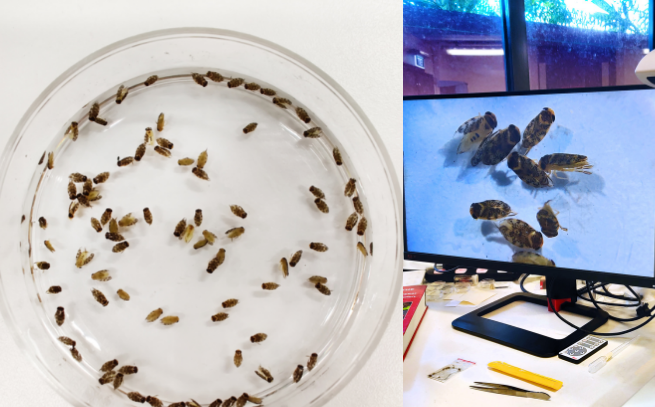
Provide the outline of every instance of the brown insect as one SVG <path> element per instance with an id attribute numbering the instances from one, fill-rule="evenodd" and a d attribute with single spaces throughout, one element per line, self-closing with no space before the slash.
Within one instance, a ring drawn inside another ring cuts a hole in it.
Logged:
<path id="1" fill-rule="evenodd" d="M 88 196 L 90 196 L 89 195 L 93 188 L 93 184 L 91 179 L 88 179 L 84 182 L 83 187 L 83 195 Z"/>
<path id="2" fill-rule="evenodd" d="M 251 403 L 257 404 L 261 404 L 263 401 L 263 399 L 261 398 L 249 395 L 247 395 L 248 399 Z"/>
<path id="3" fill-rule="evenodd" d="M 78 123 L 76 122 L 71 122 L 71 124 L 69 127 L 66 132 L 73 141 L 76 141 L 78 137 L 79 133 Z M 41 164 L 41 163 L 42 162 L 38 163 Z"/>
<path id="4" fill-rule="evenodd" d="M 55 250 L 53 246 L 52 245 L 49 240 L 45 240 L 44 243 L 47 248 L 52 252 L 55 252 Z"/>
<path id="5" fill-rule="evenodd" d="M 132 164 L 134 160 L 134 158 L 130 156 L 126 157 L 117 161 L 117 165 L 120 167 L 123 167 Z"/>
<path id="6" fill-rule="evenodd" d="M 546 107 L 534 118 L 533 118 L 524 131 L 522 145 L 526 155 L 529 153 L 530 149 L 537 145 L 544 138 L 555 119 L 555 114 L 553 110 L 547 107 Z"/>
<path id="7" fill-rule="evenodd" d="M 157 138 L 156 140 L 157 144 L 162 147 L 168 149 L 173 149 L 174 145 L 173 143 L 168 140 L 164 138 Z"/>
<path id="8" fill-rule="evenodd" d="M 230 208 L 233 214 L 243 219 L 247 218 L 247 214 L 243 208 L 238 205 L 231 205 Z"/>
<path id="9" fill-rule="evenodd" d="M 521 139 L 520 129 L 511 123 L 507 128 L 498 130 L 483 140 L 480 144 L 470 161 L 472 166 L 477 166 L 480 162 L 485 165 L 496 165 L 503 161 Z"/>
<path id="10" fill-rule="evenodd" d="M 142 395 L 138 392 L 131 392 L 127 394 L 127 397 L 131 400 L 140 403 L 145 403 L 146 401 L 146 397 Z"/>
<path id="11" fill-rule="evenodd" d="M 113 385 L 115 390 L 119 388 L 122 384 L 123 383 L 124 375 L 118 372 L 114 378 Z"/>
<path id="12" fill-rule="evenodd" d="M 47 227 L 47 220 L 43 217 L 41 217 L 38 219 L 39 225 L 42 229 L 46 229 Z"/>
<path id="13" fill-rule="evenodd" d="M 318 252 L 325 252 L 329 249 L 328 248 L 325 244 L 317 242 L 311 242 L 309 246 L 309 248 Z"/>
<path id="14" fill-rule="evenodd" d="M 536 231 L 527 223 L 518 219 L 510 218 L 511 219 L 506 219 L 500 222 L 498 226 L 499 230 L 505 239 L 510 243 L 520 248 L 525 248 L 537 250 L 543 246 L 543 237 L 541 233 Z"/>
<path id="15" fill-rule="evenodd" d="M 134 374 L 138 373 L 138 368 L 137 366 L 133 366 L 127 365 L 122 367 L 118 370 L 118 374 L 119 373 L 126 375 Z"/>
<path id="16" fill-rule="evenodd" d="M 321 189 L 316 187 L 312 185 L 311 187 L 310 185 L 309 191 L 317 198 L 321 199 L 325 199 L 325 195 Z"/>
<path id="17" fill-rule="evenodd" d="M 38 165 L 41 165 L 43 162 L 45 158 L 46 153 L 44 150 L 44 152 L 38 163 Z"/>
<path id="18" fill-rule="evenodd" d="M 272 282 L 262 283 L 262 289 L 265 290 L 274 290 L 278 288 L 279 286 L 279 284 Z"/>
<path id="19" fill-rule="evenodd" d="M 347 220 L 345 228 L 348 231 L 352 231 L 354 227 L 357 224 L 358 220 L 358 216 L 357 212 L 353 212 L 347 219 Z"/>
<path id="20" fill-rule="evenodd" d="M 367 228 L 367 224 L 368 224 L 366 217 L 362 216 L 362 217 L 359 222 L 357 229 L 357 233 L 359 236 L 363 236 L 364 235 Z"/>
<path id="21" fill-rule="evenodd" d="M 298 365 L 293 374 L 293 379 L 294 383 L 298 383 L 301 379 L 303 375 L 304 371 L 304 367 L 302 365 Z"/>
<path id="22" fill-rule="evenodd" d="M 138 218 L 137 220 L 131 213 L 128 213 L 128 214 L 123 217 L 122 217 L 120 221 L 118 221 L 118 225 L 121 227 L 127 227 L 132 226 L 138 222 Z"/>
<path id="23" fill-rule="evenodd" d="M 223 403 L 222 407 L 233 407 L 235 404 L 237 400 L 237 398 L 233 396 L 232 396 Z"/>
<path id="24" fill-rule="evenodd" d="M 59 306 L 56 311 L 55 316 L 55 320 L 58 326 L 62 326 L 65 320 L 65 311 L 63 307 Z"/>
<path id="25" fill-rule="evenodd" d="M 109 178 L 110 176 L 110 173 L 108 172 L 103 172 L 94 177 L 93 180 L 95 184 L 105 183 Z"/>
<path id="26" fill-rule="evenodd" d="M 258 333 L 250 337 L 251 342 L 253 343 L 257 343 L 262 342 L 267 339 L 267 334 L 263 333 Z"/>
<path id="27" fill-rule="evenodd" d="M 74 347 L 70 349 L 71 353 L 71 354 L 74 359 L 79 362 L 82 362 L 83 359 L 81 355 L 78 350 Z"/>
<path id="28" fill-rule="evenodd" d="M 364 257 L 368 256 L 368 252 L 367 252 L 366 248 L 363 243 L 359 242 L 357 244 L 357 249 L 361 252 Z"/>
<path id="29" fill-rule="evenodd" d="M 243 359 L 242 352 L 241 350 L 236 350 L 235 352 L 234 359 L 234 363 L 236 367 L 240 367 L 242 363 Z"/>
<path id="30" fill-rule="evenodd" d="M 333 150 L 333 156 L 335 161 L 338 166 L 341 166 L 343 163 L 342 157 L 340 151 L 336 146 Z"/>
<path id="31" fill-rule="evenodd" d="M 118 224 L 115 218 L 111 218 L 109 224 L 109 232 L 111 233 L 118 234 Z"/>
<path id="32" fill-rule="evenodd" d="M 505 217 L 517 215 L 517 213 L 513 212 L 510 206 L 505 202 L 498 200 L 487 200 L 485 201 L 471 204 L 469 212 L 474 219 L 497 220 Z"/>
<path id="33" fill-rule="evenodd" d="M 154 149 L 154 151 L 161 155 L 165 157 L 170 157 L 171 155 L 171 153 L 169 149 L 159 146 L 155 146 Z"/>
<path id="34" fill-rule="evenodd" d="M 272 102 L 280 107 L 285 108 L 286 110 L 286 105 L 292 105 L 292 103 L 289 99 L 281 97 L 274 97 L 272 101 Z"/>
<path id="35" fill-rule="evenodd" d="M 120 290 L 117 290 L 117 294 L 121 300 L 128 301 L 130 300 L 130 295 L 122 289 L 118 289 Z"/>
<path id="36" fill-rule="evenodd" d="M 210 407 L 221 407 L 221 406 L 223 403 L 224 402 L 220 399 L 216 399 L 216 400 L 212 402 L 209 406 Z"/>
<path id="37" fill-rule="evenodd" d="M 94 299 L 104 307 L 106 307 L 109 303 L 104 294 L 98 290 L 94 288 L 91 290 L 93 295 Z"/>
<path id="38" fill-rule="evenodd" d="M 112 241 L 116 242 L 120 242 L 125 240 L 124 236 L 118 233 L 114 233 L 108 232 L 105 235 L 106 239 Z"/>
<path id="39" fill-rule="evenodd" d="M 575 154 L 556 153 L 543 156 L 540 160 L 539 165 L 541 169 L 550 175 L 553 171 L 576 172 L 581 172 L 589 175 L 593 174 L 589 170 L 594 166 L 587 162 L 587 156 Z"/>
<path id="40" fill-rule="evenodd" d="M 225 78 L 220 74 L 216 72 L 210 71 L 209 70 L 206 74 L 207 77 L 211 80 L 215 82 L 222 82 Z"/>
<path id="41" fill-rule="evenodd" d="M 194 159 L 188 158 L 184 158 L 177 161 L 180 166 L 185 166 L 192 165 L 195 161 Z"/>
<path id="42" fill-rule="evenodd" d="M 144 83 L 145 86 L 149 86 L 153 84 L 158 80 L 158 76 L 157 75 L 153 75 L 149 77 L 148 77 Z"/>
<path id="43" fill-rule="evenodd" d="M 166 316 L 161 319 L 161 323 L 165 325 L 171 325 L 176 323 L 179 322 L 179 317 L 175 316 Z"/>
<path id="44" fill-rule="evenodd" d="M 295 267 L 297 265 L 301 258 L 302 254 L 302 250 L 298 250 L 298 251 L 294 253 L 294 254 L 289 262 L 289 264 L 291 267 Z"/>
<path id="45" fill-rule="evenodd" d="M 326 202 L 319 198 L 318 198 L 314 200 L 314 202 L 319 210 L 323 213 L 329 213 L 329 208 Z"/>
<path id="46" fill-rule="evenodd" d="M 116 96 L 116 100 L 115 100 L 117 104 L 121 104 L 122 102 L 128 94 L 129 90 L 128 88 L 127 88 L 123 85 L 121 85 L 118 90 Z"/>
<path id="47" fill-rule="evenodd" d="M 100 110 L 100 106 L 96 101 L 91 107 L 88 114 L 88 117 L 90 121 L 95 121 L 98 116 Z"/>
<path id="48" fill-rule="evenodd" d="M 309 371 L 313 370 L 313 369 L 315 366 L 316 365 L 318 356 L 317 353 L 312 353 L 307 364 L 307 367 Z"/>
<path id="49" fill-rule="evenodd" d="M 111 280 L 112 278 L 109 273 L 108 270 L 100 270 L 100 271 L 93 273 L 91 276 L 93 280 L 106 282 L 107 281 Z"/>
<path id="50" fill-rule="evenodd" d="M 233 228 L 229 230 L 224 234 L 226 234 L 228 238 L 232 239 L 232 240 L 239 237 L 240 236 L 245 232 L 245 228 L 243 227 L 236 227 L 238 228 Z"/>
<path id="51" fill-rule="evenodd" d="M 261 366 L 259 366 L 258 371 L 255 372 L 259 375 L 257 376 L 259 376 L 265 380 L 270 383 L 274 380 L 273 377 L 269 371 Z"/>
<path id="52" fill-rule="evenodd" d="M 156 397 L 152 396 L 147 396 L 146 401 L 153 407 L 164 407 L 163 402 Z"/>
<path id="53" fill-rule="evenodd" d="M 189 224 L 190 225 L 187 225 L 184 232 L 182 236 L 185 242 L 188 243 L 193 237 L 194 231 L 195 229 L 193 225 Z"/>
<path id="54" fill-rule="evenodd" d="M 195 243 L 193 247 L 197 250 L 207 245 L 208 241 L 206 239 L 202 239 Z"/>
<path id="55" fill-rule="evenodd" d="M 88 178 L 84 175 L 80 173 L 71 173 L 69 176 L 69 178 L 72 182 L 77 183 L 81 183 L 86 181 L 87 179 Z"/>
<path id="56" fill-rule="evenodd" d="M 216 235 L 206 230 L 205 229 L 202 233 L 205 238 L 210 245 L 212 246 L 216 239 Z"/>
<path id="57" fill-rule="evenodd" d="M 261 94 L 268 96 L 274 96 L 276 95 L 276 91 L 272 89 L 268 88 L 261 88 L 260 91 Z"/>
<path id="58" fill-rule="evenodd" d="M 190 402 L 182 402 L 178 404 L 180 404 L 179 407 L 201 407 L 201 405 L 196 401 L 194 400 L 192 398 Z M 173 406 L 174 407 L 173 405 L 169 405 L 169 407 Z"/>
<path id="59" fill-rule="evenodd" d="M 82 194 L 78 194 L 76 198 L 77 198 L 77 200 L 80 204 L 81 205 L 85 207 L 91 207 L 90 202 L 88 198 Z"/>
<path id="60" fill-rule="evenodd" d="M 80 204 L 77 202 L 74 201 L 70 203 L 69 208 L 69 212 L 68 217 L 72 220 L 79 209 Z"/>
<path id="61" fill-rule="evenodd" d="M 197 227 L 201 226 L 203 219 L 202 209 L 197 209 L 195 212 L 194 218 L 194 222 Z"/>
<path id="62" fill-rule="evenodd" d="M 517 152 L 512 152 L 508 157 L 507 164 L 510 169 L 525 183 L 535 188 L 543 188 L 552 186 L 552 181 L 546 172 L 540 168 L 538 164 L 529 158 L 522 155 Z"/>
<path id="63" fill-rule="evenodd" d="M 89 263 L 94 258 L 94 254 L 88 252 L 85 248 L 82 252 L 82 249 L 78 249 L 78 251 L 76 257 L 76 266 L 79 268 Z"/>
<path id="64" fill-rule="evenodd" d="M 319 283 L 324 284 L 325 284 L 329 281 L 328 280 L 326 277 L 318 276 L 312 276 L 307 280 L 313 284 Z"/>
<path id="65" fill-rule="evenodd" d="M 285 278 L 289 276 L 288 262 L 286 258 L 282 258 L 279 263 L 282 271 Z"/>
<path id="66" fill-rule="evenodd" d="M 217 322 L 222 321 L 228 318 L 229 316 L 227 313 L 221 312 L 212 316 L 211 319 L 213 322 Z"/>
<path id="67" fill-rule="evenodd" d="M 101 199 L 102 197 L 97 189 L 93 188 L 95 189 L 92 189 L 88 197 L 88 200 L 91 201 L 96 201 Z"/>
<path id="68" fill-rule="evenodd" d="M 102 225 L 98 219 L 92 217 L 91 220 L 91 224 L 94 230 L 95 228 L 96 232 L 101 232 L 102 230 Z"/>
<path id="69" fill-rule="evenodd" d="M 319 282 L 315 284 L 315 288 L 320 292 L 325 295 L 328 296 L 332 293 L 331 292 L 328 287 L 323 284 Z"/>
<path id="70" fill-rule="evenodd" d="M 373 242 L 371 242 L 370 245 L 370 250 L 369 252 L 372 257 L 373 255 Z"/>
<path id="71" fill-rule="evenodd" d="M 259 90 L 262 87 L 258 84 L 253 82 L 249 83 L 245 83 L 244 87 L 246 90 L 255 91 Z"/>
<path id="72" fill-rule="evenodd" d="M 146 320 L 148 322 L 152 322 L 156 320 L 163 314 L 163 310 L 160 308 L 158 308 L 147 315 Z"/>
<path id="73" fill-rule="evenodd" d="M 226 253 L 225 249 L 221 248 L 218 252 L 216 256 L 210 261 L 208 265 L 207 272 L 211 274 L 212 273 L 224 262 Z"/>
<path id="74" fill-rule="evenodd" d="M 186 227 L 186 219 L 181 219 L 183 220 L 179 221 L 175 228 L 174 232 L 174 236 L 180 238 Z"/>
<path id="75" fill-rule="evenodd" d="M 530 264 L 543 266 L 556 267 L 556 265 L 554 261 L 543 256 L 537 253 L 528 251 L 520 251 L 513 254 L 512 261 L 516 263 Z"/>
<path id="76" fill-rule="evenodd" d="M 353 178 L 351 178 L 346 185 L 345 188 L 344 192 L 345 196 L 351 197 L 354 193 L 356 189 L 356 180 Z"/>
<path id="77" fill-rule="evenodd" d="M 308 114 L 303 108 L 299 107 L 296 108 L 296 113 L 300 120 L 304 122 L 305 123 L 310 123 L 311 121 L 311 119 Z"/>
<path id="78" fill-rule="evenodd" d="M 319 127 L 313 127 L 303 132 L 304 137 L 309 138 L 319 138 L 321 135 L 322 129 Z"/>
<path id="79" fill-rule="evenodd" d="M 69 197 L 70 200 L 75 200 L 77 196 L 77 190 L 75 185 L 71 180 L 68 184 L 67 190 Z"/>
<path id="80" fill-rule="evenodd" d="M 153 128 L 147 127 L 145 130 L 146 132 L 144 136 L 144 142 L 145 144 L 154 145 L 155 143 L 154 135 L 152 129 Z"/>
<path id="81" fill-rule="evenodd" d="M 48 154 L 48 160 L 47 167 L 50 171 L 51 170 L 54 168 L 54 154 L 55 153 L 51 152 L 49 153 Z"/>
<path id="82" fill-rule="evenodd" d="M 227 83 L 228 88 L 233 88 L 237 87 L 241 85 L 245 82 L 244 79 L 240 78 L 233 78 Z"/>
<path id="83" fill-rule="evenodd" d="M 58 339 L 59 341 L 68 346 L 76 347 L 76 341 L 72 340 L 72 339 L 65 336 L 60 336 Z"/>
<path id="84" fill-rule="evenodd" d="M 25 217 L 26 218 L 24 214 L 21 216 L 21 224 L 25 221 Z"/>
<path id="85" fill-rule="evenodd" d="M 120 253 L 124 251 L 125 249 L 129 247 L 129 243 L 126 241 L 113 245 L 112 252 L 116 253 Z"/>
<path id="86" fill-rule="evenodd" d="M 258 124 L 254 122 L 253 122 L 251 123 L 250 123 L 246 126 L 243 129 L 243 133 L 246 134 L 247 134 L 254 131 L 257 127 Z"/>
<path id="87" fill-rule="evenodd" d="M 199 85 L 203 87 L 206 87 L 208 83 L 206 79 L 205 79 L 203 75 L 196 73 L 192 73 L 192 79 Z"/>
<path id="88" fill-rule="evenodd" d="M 561 229 L 564 231 L 567 231 L 567 229 L 562 227 L 559 223 L 557 217 L 560 212 L 555 212 L 549 204 L 550 201 L 547 201 L 542 208 L 541 207 L 537 214 L 537 219 L 540 225 L 541 231 L 543 234 L 550 238 L 556 237 L 558 234 L 558 230 Z"/>
<path id="89" fill-rule="evenodd" d="M 141 143 L 136 149 L 134 158 L 136 161 L 140 161 L 142 159 L 146 152 L 146 145 L 145 143 Z"/>
<path id="90" fill-rule="evenodd" d="M 209 178 L 206 172 L 203 170 L 197 167 L 195 167 L 192 169 L 192 173 L 197 177 L 204 180 L 209 180 Z"/>
<path id="91" fill-rule="evenodd" d="M 238 398 L 236 403 L 235 406 L 236 407 L 244 407 L 248 401 L 248 398 L 246 393 L 244 393 Z"/>
<path id="92" fill-rule="evenodd" d="M 50 294 L 56 294 L 61 292 L 62 290 L 63 289 L 59 286 L 51 286 L 46 292 Z"/>
<path id="93" fill-rule="evenodd" d="M 222 303 L 223 308 L 231 308 L 237 305 L 238 303 L 238 299 L 229 299 L 223 302 Z"/>
<path id="94" fill-rule="evenodd" d="M 197 168 L 202 169 L 203 169 L 207 162 L 208 158 L 208 154 L 207 149 L 199 154 L 197 161 Z"/>
<path id="95" fill-rule="evenodd" d="M 354 208 L 355 208 L 356 212 L 360 214 L 361 216 L 364 212 L 364 208 L 362 203 L 359 197 L 358 196 L 354 196 L 352 200 Z"/>
<path id="96" fill-rule="evenodd" d="M 41 262 L 36 262 L 35 264 L 39 269 L 43 270 L 47 270 L 50 268 L 50 264 L 47 262 L 43 261 Z"/>
<path id="97" fill-rule="evenodd" d="M 169 404 L 169 407 L 196 407 L 191 402 L 174 402 L 176 403 Z"/>
<path id="98" fill-rule="evenodd" d="M 164 130 L 165 122 L 165 117 L 164 113 L 160 113 L 157 120 L 157 130 L 161 132 L 162 131 Z"/>
<path id="99" fill-rule="evenodd" d="M 143 209 L 144 217 L 145 222 L 151 225 L 153 220 L 152 214 L 149 208 L 147 207 Z"/>
<path id="100" fill-rule="evenodd" d="M 116 372 L 114 371 L 108 371 L 98 380 L 101 385 L 107 384 L 113 382 L 116 376 Z"/>
<path id="101" fill-rule="evenodd" d="M 103 364 L 101 368 L 100 367 L 100 371 L 105 372 L 109 372 L 113 370 L 119 363 L 116 359 L 113 359 Z"/>
<path id="102" fill-rule="evenodd" d="M 107 224 L 107 222 L 109 222 L 111 218 L 111 215 L 113 211 L 111 208 L 107 208 L 101 217 L 100 221 L 103 226 Z"/>

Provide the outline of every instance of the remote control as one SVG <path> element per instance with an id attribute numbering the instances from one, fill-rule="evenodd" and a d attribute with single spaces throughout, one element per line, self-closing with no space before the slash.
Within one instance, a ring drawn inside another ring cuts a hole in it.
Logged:
<path id="1" fill-rule="evenodd" d="M 559 358 L 575 364 L 579 364 L 608 344 L 608 341 L 606 340 L 591 336 L 587 336 L 579 341 L 561 351 L 558 355 Z"/>

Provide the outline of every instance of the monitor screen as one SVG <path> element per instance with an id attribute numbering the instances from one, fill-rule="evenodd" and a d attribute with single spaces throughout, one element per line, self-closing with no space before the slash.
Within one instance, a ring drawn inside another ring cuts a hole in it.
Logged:
<path id="1" fill-rule="evenodd" d="M 533 94 L 502 94 L 459 97 L 409 98 L 404 101 L 404 175 L 406 252 L 513 263 L 523 263 L 569 269 L 654 278 L 655 255 L 655 90 L 639 88 L 607 91 L 555 92 Z"/>

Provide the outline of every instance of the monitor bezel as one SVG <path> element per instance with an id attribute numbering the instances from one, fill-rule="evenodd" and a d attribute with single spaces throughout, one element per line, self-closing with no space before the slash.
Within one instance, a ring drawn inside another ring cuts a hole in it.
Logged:
<path id="1" fill-rule="evenodd" d="M 407 242 L 406 214 L 405 201 L 405 179 L 403 175 L 403 224 L 404 258 L 407 260 L 454 265 L 460 265 L 464 267 L 473 267 L 519 273 L 524 273 L 547 276 L 558 278 L 572 278 L 591 281 L 629 285 L 642 287 L 655 288 L 655 258 L 654 260 L 653 277 L 644 277 L 599 271 L 540 266 L 491 260 L 415 252 L 408 251 Z M 624 86 L 585 88 L 573 88 L 549 90 L 540 90 L 505 92 L 476 93 L 441 95 L 426 95 L 404 96 L 403 101 L 442 99 L 456 99 L 539 95 L 577 93 L 594 93 L 633 90 L 655 90 L 645 85 L 628 85 Z M 403 155 L 403 171 L 404 169 L 404 153 Z"/>

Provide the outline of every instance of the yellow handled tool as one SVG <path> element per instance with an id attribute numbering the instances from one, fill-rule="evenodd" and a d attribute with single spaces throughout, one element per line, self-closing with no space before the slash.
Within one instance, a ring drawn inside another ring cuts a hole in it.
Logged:
<path id="1" fill-rule="evenodd" d="M 562 382 L 551 378 L 534 373 L 528 371 L 499 361 L 495 361 L 488 364 L 488 367 L 493 370 L 544 388 L 553 391 L 557 391 L 563 386 Z"/>

